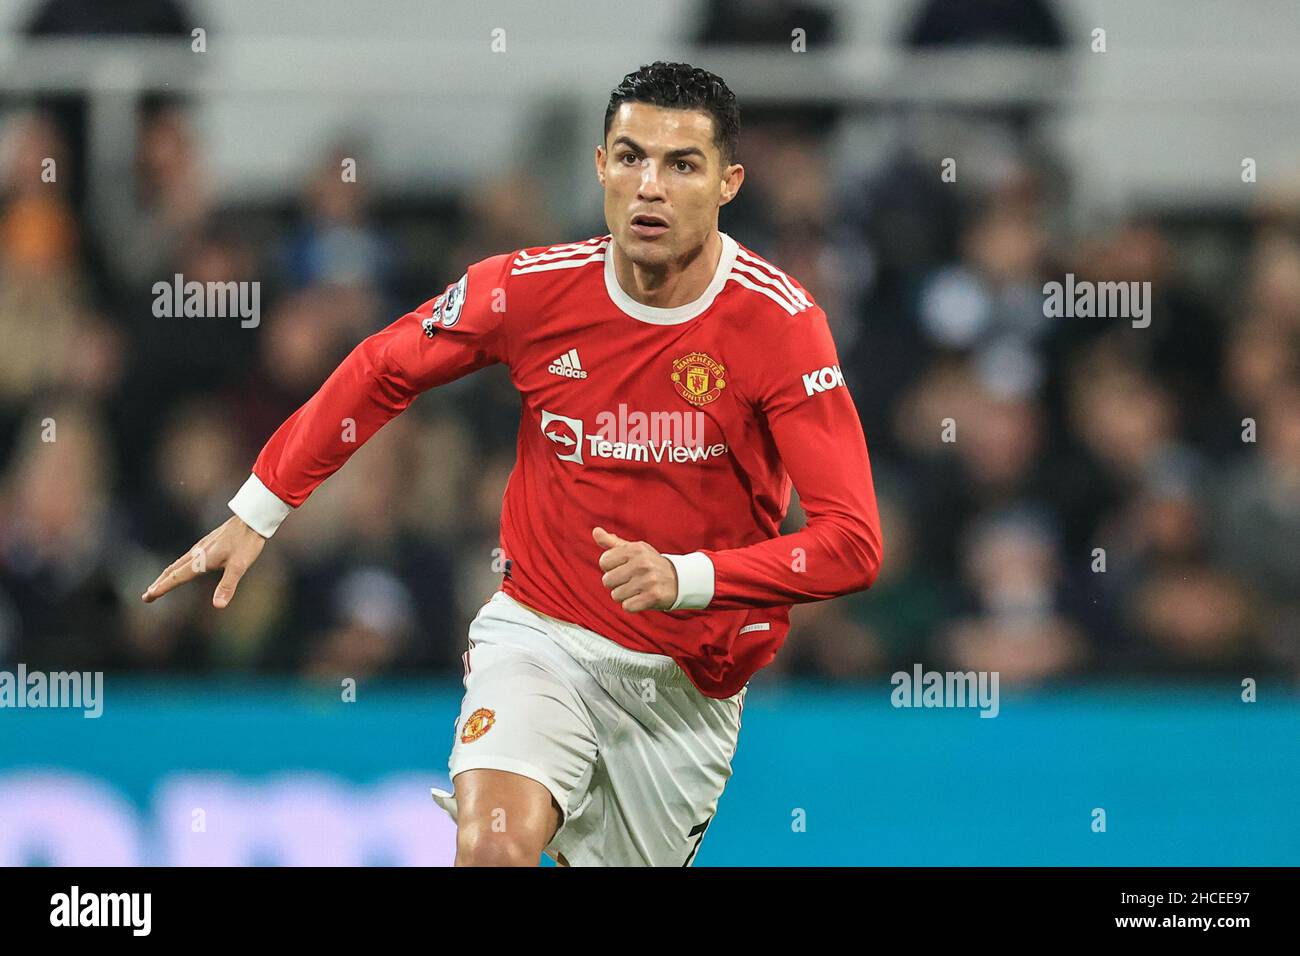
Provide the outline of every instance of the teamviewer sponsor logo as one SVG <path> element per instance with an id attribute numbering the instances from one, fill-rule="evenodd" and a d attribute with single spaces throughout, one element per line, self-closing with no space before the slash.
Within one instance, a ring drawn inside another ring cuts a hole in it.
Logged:
<path id="1" fill-rule="evenodd" d="M 542 410 L 541 426 L 543 434 L 558 446 L 557 455 L 562 460 L 584 463 L 584 452 L 592 459 L 624 460 L 658 464 L 697 463 L 724 456 L 730 451 L 726 442 L 707 443 L 705 438 L 706 416 L 700 411 L 645 412 L 630 410 L 621 402 L 617 411 L 602 411 L 596 417 L 596 428 L 588 435 L 583 421 Z"/>
<path id="2" fill-rule="evenodd" d="M 845 385 L 845 379 L 838 365 L 824 367 L 820 369 L 803 375 L 802 379 L 807 397 L 836 387 Z"/>
<path id="3" fill-rule="evenodd" d="M 543 410 L 541 425 L 543 434 L 558 446 L 557 455 L 561 460 L 572 461 L 582 465 L 582 443 L 584 426 L 582 420 L 559 415 Z"/>
<path id="4" fill-rule="evenodd" d="M 588 378 L 588 372 L 583 369 L 576 348 L 572 348 L 555 360 L 547 369 L 551 374 L 573 379 L 584 379 Z"/>
<path id="5" fill-rule="evenodd" d="M 711 445 L 694 447 L 674 444 L 670 442 L 648 443 L 613 442 L 602 439 L 597 435 L 587 436 L 588 452 L 595 458 L 662 463 L 680 463 L 705 461 L 726 454 L 728 447 L 725 443 L 715 443 Z"/>

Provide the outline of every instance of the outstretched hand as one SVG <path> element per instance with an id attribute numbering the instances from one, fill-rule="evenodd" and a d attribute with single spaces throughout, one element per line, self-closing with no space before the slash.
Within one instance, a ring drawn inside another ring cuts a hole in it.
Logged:
<path id="1" fill-rule="evenodd" d="M 239 581 L 260 554 L 266 540 L 237 516 L 233 516 L 194 544 L 188 553 L 180 557 L 161 573 L 142 595 L 144 603 L 151 603 L 175 588 L 192 580 L 209 571 L 225 569 L 213 596 L 212 605 L 219 609 L 226 607 L 232 599 Z"/>

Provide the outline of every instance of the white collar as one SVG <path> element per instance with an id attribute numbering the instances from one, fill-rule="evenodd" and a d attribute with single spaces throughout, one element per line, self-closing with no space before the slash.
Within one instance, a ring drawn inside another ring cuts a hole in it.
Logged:
<path id="1" fill-rule="evenodd" d="M 691 320 L 707 310 L 725 284 L 732 270 L 738 248 L 736 241 L 726 234 L 719 231 L 722 242 L 722 251 L 713 279 L 700 297 L 689 303 L 671 308 L 654 307 L 638 302 L 626 293 L 619 283 L 615 272 L 613 243 L 606 249 L 604 274 L 605 284 L 610 299 L 621 311 L 643 322 L 658 325 L 676 325 Z"/>

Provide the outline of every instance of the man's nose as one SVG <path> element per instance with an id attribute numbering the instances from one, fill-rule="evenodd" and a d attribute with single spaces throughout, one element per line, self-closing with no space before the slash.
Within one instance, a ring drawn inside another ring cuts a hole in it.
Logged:
<path id="1" fill-rule="evenodd" d="M 663 199 L 664 193 L 659 165 L 650 159 L 643 160 L 638 192 L 640 198 L 649 199 Z"/>

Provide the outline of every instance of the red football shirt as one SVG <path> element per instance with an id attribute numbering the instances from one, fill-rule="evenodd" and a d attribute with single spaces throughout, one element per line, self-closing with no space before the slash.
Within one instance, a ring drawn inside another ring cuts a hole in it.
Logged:
<path id="1" fill-rule="evenodd" d="M 668 310 L 639 304 L 624 292 L 615 277 L 610 236 L 499 255 L 478 262 L 444 292 L 360 343 L 314 395 L 275 432 L 254 463 L 253 474 L 230 507 L 264 536 L 421 392 L 498 362 L 506 364 L 523 401 L 516 462 L 504 497 L 499 541 L 509 564 L 502 589 L 547 615 L 582 626 L 633 650 L 670 655 L 708 697 L 729 698 L 774 657 L 789 629 L 789 606 L 863 590 L 874 582 L 883 556 L 879 520 L 865 438 L 842 374 L 825 314 L 798 282 L 721 232 L 722 253 L 712 282 L 697 301 Z M 680 579 L 676 610 L 627 613 L 602 584 L 595 525 L 631 541 L 644 540 L 673 561 Z M 809 521 L 802 530 L 779 535 L 794 484 Z M 355 441 L 342 441 L 339 422 L 355 419 Z"/>

